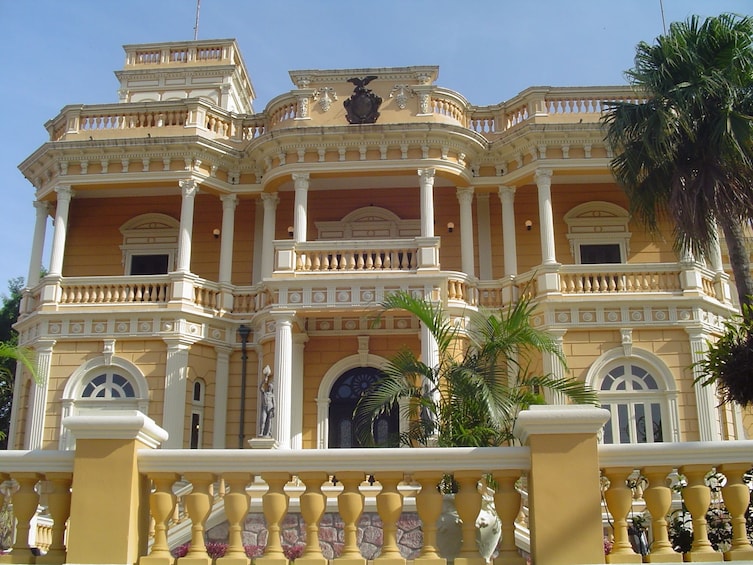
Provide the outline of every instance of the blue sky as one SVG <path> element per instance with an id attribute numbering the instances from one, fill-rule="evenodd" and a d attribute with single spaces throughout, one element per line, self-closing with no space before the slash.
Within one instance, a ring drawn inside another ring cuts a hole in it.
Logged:
<path id="1" fill-rule="evenodd" d="M 497 104 L 532 85 L 581 86 L 625 84 L 623 72 L 631 66 L 637 42 L 650 41 L 663 32 L 660 0 L 384 0 L 375 3 L 356 0 L 201 0 L 199 38 L 237 38 L 257 95 L 255 111 L 262 111 L 270 99 L 293 88 L 287 71 L 297 69 L 439 65 L 439 85 L 456 90 L 475 105 Z M 16 167 L 48 138 L 43 124 L 68 104 L 116 103 L 118 83 L 112 72 L 124 66 L 123 44 L 189 40 L 194 36 L 196 0 L 0 0 L 0 20 L 3 24 L 0 94 L 2 147 L 0 165 L 4 199 L 0 211 L 0 293 L 6 293 L 8 279 L 26 275 L 34 226 L 33 188 Z M 753 14 L 753 0 L 662 0 L 667 24 L 695 14 L 706 16 L 727 12 Z M 53 235 L 48 228 L 48 246 Z"/>

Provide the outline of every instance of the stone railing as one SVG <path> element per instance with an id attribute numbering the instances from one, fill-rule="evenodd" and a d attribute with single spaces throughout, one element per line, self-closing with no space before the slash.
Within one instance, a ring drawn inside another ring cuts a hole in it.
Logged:
<path id="1" fill-rule="evenodd" d="M 604 495 L 613 526 L 614 544 L 608 557 L 610 563 L 629 563 L 642 562 L 628 538 L 628 528 L 639 524 L 634 512 L 634 499 L 639 497 L 650 515 L 650 539 L 646 549 L 650 550 L 644 561 L 657 562 L 704 561 L 753 561 L 753 548 L 746 532 L 746 513 L 750 512 L 751 494 L 750 472 L 753 465 L 753 440 L 724 442 L 666 443 L 600 446 L 599 461 L 603 476 L 609 483 Z M 692 532 L 692 548 L 682 557 L 674 551 L 669 539 L 667 518 L 674 508 L 680 513 L 674 527 L 680 525 Z M 720 526 L 731 531 L 730 540 L 716 550 L 712 545 L 719 537 L 709 536 L 711 528 Z M 707 514 L 712 509 L 717 510 L 714 524 L 707 523 Z"/>
<path id="2" fill-rule="evenodd" d="M 681 271 L 678 264 L 602 264 L 598 265 L 563 265 L 560 269 L 561 293 L 568 294 L 631 293 L 665 292 L 676 293 L 683 291 L 680 276 Z"/>
<path id="3" fill-rule="evenodd" d="M 121 277 L 71 277 L 63 279 L 60 284 L 58 304 L 74 304 L 78 305 L 91 304 L 146 303 L 164 304 L 170 300 L 171 292 L 171 283 L 167 276 L 126 276 Z"/>
<path id="4" fill-rule="evenodd" d="M 439 238 L 416 238 L 410 239 L 331 241 L 320 241 L 297 243 L 290 241 L 275 241 L 276 261 L 275 274 L 293 272 L 302 273 L 383 272 L 414 272 L 421 268 L 438 268 Z"/>
<path id="5" fill-rule="evenodd" d="M 0 451 L 0 479 L 3 495 L 10 495 L 18 529 L 10 558 L 0 556 L 0 562 L 34 563 L 32 526 L 40 505 L 47 509 L 52 522 L 49 549 L 44 563 L 116 563 L 174 564 L 170 551 L 190 536 L 191 548 L 186 563 L 212 564 L 205 540 L 221 541 L 228 547 L 225 556 L 247 565 L 243 529 L 251 514 L 264 514 L 266 536 L 255 563 L 288 565 L 281 533 L 293 523 L 306 532 L 302 558 L 309 564 L 326 565 L 334 556 L 360 563 L 373 556 L 376 564 L 406 565 L 406 558 L 445 563 L 437 551 L 451 535 L 442 517 L 443 507 L 451 499 L 461 523 L 455 559 L 469 565 L 484 565 L 488 548 L 483 534 L 482 509 L 494 509 L 501 532 L 495 563 L 524 565 L 517 539 L 528 530 L 533 563 L 583 564 L 604 562 L 603 536 L 613 537 L 613 546 L 606 560 L 611 563 L 641 563 L 627 537 L 637 499 L 652 515 L 648 562 L 681 562 L 683 557 L 669 546 L 666 519 L 674 507 L 687 511 L 694 533 L 692 547 L 684 557 L 686 561 L 753 560 L 753 548 L 745 533 L 745 516 L 752 495 L 745 475 L 753 465 L 753 441 L 707 442 L 597 446 L 597 433 L 609 415 L 606 411 L 588 407 L 543 406 L 520 413 L 515 429 L 524 447 L 315 450 L 249 449 L 155 450 L 168 435 L 140 412 L 109 411 L 67 418 L 65 424 L 76 436 L 76 451 Z M 714 505 L 725 507 L 732 533 L 724 554 L 711 547 L 705 515 Z M 414 513 L 421 526 L 412 556 L 400 552 L 396 532 L 406 513 Z M 342 530 L 332 555 L 323 555 L 319 542 L 322 526 L 340 521 Z M 365 512 L 374 514 L 374 529 L 360 542 L 359 525 Z M 215 524 L 225 523 L 221 540 L 207 534 L 210 513 Z M 526 489 L 528 493 L 527 530 L 519 523 Z M 180 495 L 183 524 L 174 524 Z M 186 533 L 182 540 L 170 533 L 177 527 Z M 364 554 L 364 544 L 376 545 L 374 553 Z M 147 507 L 151 511 L 152 533 L 148 529 Z M 91 476 L 107 476 L 107 481 L 92 481 Z M 92 535 L 102 542 L 92 545 Z M 491 495 L 494 506 L 484 502 Z"/>
<path id="6" fill-rule="evenodd" d="M 187 129 L 215 138 L 237 141 L 254 139 L 270 131 L 290 127 L 318 126 L 316 121 L 303 122 L 298 119 L 298 101 L 293 93 L 285 93 L 270 101 L 265 112 L 253 115 L 235 115 L 201 99 L 190 99 L 156 102 L 66 106 L 59 115 L 45 124 L 52 141 L 77 140 L 123 137 L 145 137 L 148 133 L 156 135 L 186 135 Z M 432 120 L 446 121 L 472 130 L 482 135 L 502 133 L 524 123 L 597 123 L 609 101 L 637 101 L 630 87 L 567 87 L 529 88 L 507 102 L 490 106 L 473 106 L 468 104 L 462 96 L 450 90 L 437 87 L 428 92 L 427 116 L 433 116 Z M 157 63 L 170 54 L 155 52 L 151 55 Z M 145 52 L 145 62 L 151 63 Z"/>
<path id="7" fill-rule="evenodd" d="M 192 130 L 205 136 L 236 141 L 254 138 L 264 131 L 264 127 L 255 117 L 241 118 L 201 99 L 186 99 L 182 100 L 144 103 L 126 103 L 79 106 L 66 106 L 57 117 L 45 124 L 52 141 L 82 140 L 91 137 L 98 139 L 129 137 L 145 137 L 149 134 L 164 136 L 190 134 Z"/>

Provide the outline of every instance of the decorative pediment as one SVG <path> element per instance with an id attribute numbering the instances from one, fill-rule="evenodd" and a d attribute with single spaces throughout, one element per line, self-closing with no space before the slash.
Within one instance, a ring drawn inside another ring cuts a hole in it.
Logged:
<path id="1" fill-rule="evenodd" d="M 386 208 L 374 206 L 367 206 L 350 212 L 339 221 L 324 221 L 316 222 L 318 233 L 318 239 L 322 240 L 357 239 L 381 239 L 412 238 L 420 235 L 420 220 L 404 220 Z"/>

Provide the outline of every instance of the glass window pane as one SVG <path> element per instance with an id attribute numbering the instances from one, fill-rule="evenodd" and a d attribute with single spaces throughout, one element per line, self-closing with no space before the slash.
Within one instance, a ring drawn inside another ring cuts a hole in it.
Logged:
<path id="1" fill-rule="evenodd" d="M 619 425 L 620 443 L 630 443 L 630 429 L 631 425 L 628 413 L 628 406 L 624 404 L 617 404 L 617 412 Z"/>
<path id="2" fill-rule="evenodd" d="M 646 421 L 645 408 L 643 404 L 636 404 L 634 407 L 635 412 L 636 426 L 636 443 L 647 443 L 646 430 Z"/>

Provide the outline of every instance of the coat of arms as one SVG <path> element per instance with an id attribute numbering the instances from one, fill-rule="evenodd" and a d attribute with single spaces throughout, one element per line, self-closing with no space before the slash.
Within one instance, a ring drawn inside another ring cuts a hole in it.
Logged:
<path id="1" fill-rule="evenodd" d="M 350 98 L 344 101 L 344 106 L 347 113 L 347 119 L 350 124 L 364 124 L 375 123 L 379 116 L 378 108 L 383 100 L 369 89 L 365 88 L 368 83 L 377 78 L 376 76 L 368 76 L 362 79 L 358 78 L 351 78 L 347 80 L 355 85 L 354 91 Z"/>

